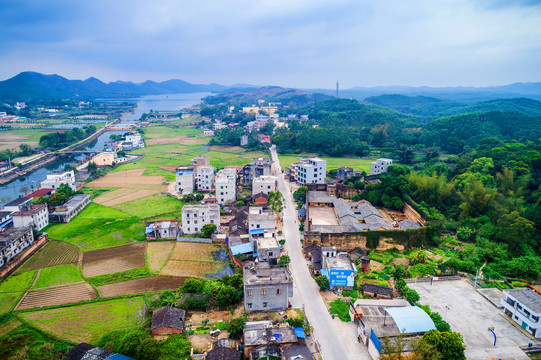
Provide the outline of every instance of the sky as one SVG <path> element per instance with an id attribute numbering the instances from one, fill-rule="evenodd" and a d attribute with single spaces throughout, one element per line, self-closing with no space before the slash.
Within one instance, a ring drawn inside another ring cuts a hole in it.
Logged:
<path id="1" fill-rule="evenodd" d="M 541 0 L 376 0 L 240 0 L 216 1 L 194 0 L 94 0 L 90 1 L 56 0 L 1 0 L 0 6 L 0 81 L 24 71 L 33 71 L 64 76 L 70 79 L 84 79 L 93 76 L 107 82 L 118 80 L 140 82 L 147 80 L 161 81 L 176 78 L 195 83 L 274 85 L 302 88 L 334 88 L 337 80 L 342 88 L 398 85 L 411 86 L 488 86 L 522 82 L 541 81 Z"/>

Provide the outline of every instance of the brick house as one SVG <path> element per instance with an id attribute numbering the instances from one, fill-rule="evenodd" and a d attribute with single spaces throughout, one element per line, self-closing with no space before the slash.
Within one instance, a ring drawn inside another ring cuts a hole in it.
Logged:
<path id="1" fill-rule="evenodd" d="M 160 335 L 178 334 L 183 332 L 183 328 L 185 315 L 185 311 L 181 309 L 176 308 L 169 306 L 163 306 L 153 312 L 152 316 L 151 331 L 153 336 Z"/>

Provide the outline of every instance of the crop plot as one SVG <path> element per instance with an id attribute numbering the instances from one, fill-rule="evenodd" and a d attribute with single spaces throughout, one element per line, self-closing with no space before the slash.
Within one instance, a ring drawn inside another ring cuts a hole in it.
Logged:
<path id="1" fill-rule="evenodd" d="M 103 297 L 111 297 L 115 296 L 148 292 L 172 289 L 178 289 L 184 282 L 185 278 L 179 277 L 148 277 L 146 278 L 138 279 L 112 284 L 102 286 L 98 288 Z"/>
<path id="2" fill-rule="evenodd" d="M 225 251 L 221 246 L 216 244 L 177 242 L 167 262 L 161 270 L 160 274 L 171 276 L 192 277 L 204 278 L 222 271 L 228 266 L 229 260 Z"/>
<path id="3" fill-rule="evenodd" d="M 48 288 L 47 289 L 30 291 L 26 293 L 16 309 L 17 310 L 29 309 L 50 306 L 55 306 L 62 305 L 95 299 L 97 295 L 94 289 L 88 283 L 80 283 L 78 284 Z"/>
<path id="4" fill-rule="evenodd" d="M 9 277 L 4 281 L 0 283 L 0 314 L 6 313 L 12 310 L 16 305 L 19 300 L 25 291 L 31 286 L 33 281 L 35 277 L 36 271 L 28 271 L 20 274 L 13 275 Z"/>
<path id="5" fill-rule="evenodd" d="M 161 270 L 168 260 L 171 253 L 176 244 L 176 241 L 170 241 L 166 242 L 149 242 L 147 245 L 147 261 L 149 270 L 153 273 L 158 272 Z"/>
<path id="6" fill-rule="evenodd" d="M 119 272 L 142 267 L 145 265 L 145 259 L 146 243 L 138 243 L 129 245 L 121 246 L 105 249 L 84 252 L 82 261 L 83 269 L 83 273 L 85 277 L 91 277 Z"/>
<path id="7" fill-rule="evenodd" d="M 56 241 L 52 241 L 42 248 L 38 253 L 33 256 L 23 265 L 19 271 L 24 271 L 31 270 L 59 265 L 73 264 L 77 264 L 79 260 L 80 252 L 76 246 L 65 242 Z"/>
<path id="8" fill-rule="evenodd" d="M 221 270 L 225 267 L 225 263 L 215 262 L 207 262 L 185 261 L 170 260 L 163 269 L 161 273 L 165 275 L 172 276 L 180 276 L 189 277 L 204 278 L 209 274 L 215 273 Z"/>
<path id="9" fill-rule="evenodd" d="M 212 251 L 217 251 L 222 248 L 220 245 L 201 243 L 195 243 L 177 242 L 175 247 L 171 256 L 171 260 L 184 260 L 207 261 L 215 261 L 212 255 Z"/>
<path id="10" fill-rule="evenodd" d="M 69 284 L 70 283 L 82 282 L 83 280 L 78 267 L 73 265 L 60 265 L 58 266 L 45 268 L 40 270 L 39 275 L 34 285 L 33 284 L 33 289 Z"/>
<path id="11" fill-rule="evenodd" d="M 138 325 L 144 320 L 146 311 L 143 299 L 139 298 L 119 299 L 63 308 L 39 311 L 21 314 L 22 319 L 30 322 L 35 326 L 47 332 L 49 332 L 59 337 L 77 343 L 83 342 L 92 343 L 96 343 L 106 334 L 115 329 L 124 328 Z"/>

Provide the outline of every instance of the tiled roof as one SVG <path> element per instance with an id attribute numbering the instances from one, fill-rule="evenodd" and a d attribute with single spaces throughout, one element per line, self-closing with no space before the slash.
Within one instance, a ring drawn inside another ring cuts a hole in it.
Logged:
<path id="1" fill-rule="evenodd" d="M 236 350 L 226 347 L 219 347 L 217 348 L 207 352 L 206 356 L 206 360 L 239 360 L 241 359 L 241 355 L 240 351 Z"/>
<path id="2" fill-rule="evenodd" d="M 151 330 L 162 326 L 183 330 L 183 323 L 185 315 L 185 311 L 184 310 L 168 306 L 164 306 L 154 311 L 152 315 L 152 319 Z"/>
<path id="3" fill-rule="evenodd" d="M 392 298 L 393 296 L 393 292 L 391 288 L 379 285 L 369 283 L 365 283 L 364 285 L 363 292 L 367 292 L 375 294 L 384 295 L 388 296 Z"/>
<path id="4" fill-rule="evenodd" d="M 13 213 L 13 216 L 25 216 L 34 214 L 45 209 L 47 205 L 45 204 L 37 204 L 32 206 L 30 210 L 24 210 Z"/>

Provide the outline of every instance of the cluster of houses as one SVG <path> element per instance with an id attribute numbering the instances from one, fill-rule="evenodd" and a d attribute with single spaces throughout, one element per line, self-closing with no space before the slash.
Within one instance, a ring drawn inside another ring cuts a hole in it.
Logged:
<path id="1" fill-rule="evenodd" d="M 34 199 L 42 197 L 54 197 L 56 191 L 61 184 L 65 184 L 73 190 L 77 189 L 74 172 L 70 170 L 71 171 L 55 172 L 48 174 L 46 179 L 40 183 L 41 188 L 7 203 L 0 211 L 0 267 L 12 260 L 14 257 L 33 244 L 34 239 L 33 230 L 41 230 L 47 226 L 50 222 L 61 222 L 65 223 L 69 222 L 91 202 L 91 198 L 89 194 L 75 194 L 64 203 L 50 210 L 47 204 L 33 204 Z"/>

